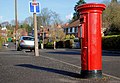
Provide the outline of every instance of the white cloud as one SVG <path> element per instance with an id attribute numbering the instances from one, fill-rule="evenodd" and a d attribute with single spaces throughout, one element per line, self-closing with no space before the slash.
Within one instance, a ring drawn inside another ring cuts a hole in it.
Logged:
<path id="1" fill-rule="evenodd" d="M 71 20 L 73 16 L 73 13 L 69 14 L 66 16 L 67 21 L 68 20 Z"/>
<path id="2" fill-rule="evenodd" d="M 0 21 L 2 18 L 2 16 L 0 16 Z"/>

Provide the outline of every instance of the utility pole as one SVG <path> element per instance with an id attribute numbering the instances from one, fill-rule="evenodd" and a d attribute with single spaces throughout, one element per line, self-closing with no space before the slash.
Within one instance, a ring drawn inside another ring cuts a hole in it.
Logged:
<path id="1" fill-rule="evenodd" d="M 17 0 L 15 0 L 15 42 L 16 42 L 15 47 L 17 50 L 17 34 L 18 26 L 17 13 Z"/>
<path id="2" fill-rule="evenodd" d="M 34 31 L 35 43 L 35 56 L 39 56 L 38 44 L 38 40 L 37 27 L 37 23 L 36 12 L 33 13 L 34 25 Z M 33 0 L 33 3 L 36 3 L 36 0 Z"/>

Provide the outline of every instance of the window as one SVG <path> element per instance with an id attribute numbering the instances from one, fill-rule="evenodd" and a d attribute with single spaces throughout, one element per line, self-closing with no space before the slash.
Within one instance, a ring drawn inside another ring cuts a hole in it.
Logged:
<path id="1" fill-rule="evenodd" d="M 70 28 L 68 28 L 68 33 L 70 33 Z"/>
<path id="2" fill-rule="evenodd" d="M 70 32 L 72 32 L 72 26 L 70 29 Z"/>
<path id="3" fill-rule="evenodd" d="M 72 33 L 75 33 L 75 27 L 72 28 Z"/>
<path id="4" fill-rule="evenodd" d="M 78 27 L 75 27 L 75 33 L 79 32 L 78 31 Z"/>
<path id="5" fill-rule="evenodd" d="M 34 41 L 34 38 L 30 37 L 23 37 L 23 40 L 29 40 Z"/>

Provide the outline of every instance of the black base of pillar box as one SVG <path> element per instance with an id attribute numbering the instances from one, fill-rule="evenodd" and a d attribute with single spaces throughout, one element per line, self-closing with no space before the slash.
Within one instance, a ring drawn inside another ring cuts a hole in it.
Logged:
<path id="1" fill-rule="evenodd" d="M 102 78 L 102 70 L 81 70 L 81 78 Z"/>

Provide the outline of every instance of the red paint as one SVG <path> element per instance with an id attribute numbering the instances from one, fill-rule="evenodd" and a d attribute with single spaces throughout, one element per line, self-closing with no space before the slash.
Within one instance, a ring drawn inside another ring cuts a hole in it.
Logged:
<path id="1" fill-rule="evenodd" d="M 102 12 L 105 8 L 105 5 L 103 4 L 94 3 L 90 3 L 88 4 L 84 4 L 77 7 L 77 9 L 80 15 L 80 24 L 82 24 L 82 37 L 81 35 L 82 41 L 82 46 L 81 48 L 82 52 L 81 57 L 82 65 L 81 63 L 82 69 L 83 70 L 89 70 L 87 71 L 96 70 L 102 70 L 102 55 L 101 40 L 101 36 L 102 20 Z"/>

